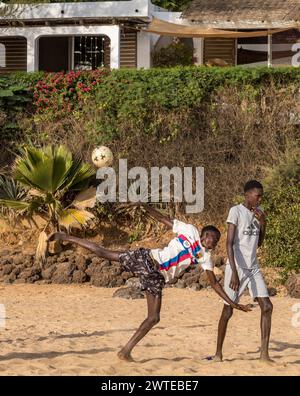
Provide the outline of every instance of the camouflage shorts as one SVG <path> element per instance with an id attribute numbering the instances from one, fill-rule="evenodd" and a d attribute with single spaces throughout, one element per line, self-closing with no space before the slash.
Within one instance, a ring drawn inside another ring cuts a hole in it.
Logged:
<path id="1" fill-rule="evenodd" d="M 165 283 L 164 277 L 159 270 L 150 255 L 150 249 L 142 248 L 134 250 L 128 250 L 127 252 L 119 254 L 119 263 L 123 266 L 125 270 L 131 272 L 138 277 L 142 286 L 142 291 L 148 291 L 155 296 L 160 296 Z"/>

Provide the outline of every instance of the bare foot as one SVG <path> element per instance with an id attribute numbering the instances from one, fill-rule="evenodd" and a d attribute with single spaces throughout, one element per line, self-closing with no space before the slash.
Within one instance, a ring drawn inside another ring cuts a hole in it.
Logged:
<path id="1" fill-rule="evenodd" d="M 118 359 L 124 360 L 128 362 L 134 362 L 134 360 L 131 355 L 132 354 L 124 352 L 122 351 L 123 350 L 119 351 L 117 355 L 120 358 Z"/>
<path id="2" fill-rule="evenodd" d="M 222 362 L 223 360 L 223 355 L 216 355 L 213 357 L 213 361 L 216 362 Z"/>
<path id="3" fill-rule="evenodd" d="M 213 362 L 222 362 L 223 356 L 221 355 L 216 355 L 212 356 L 208 356 L 203 359 L 203 360 Z"/>
<path id="4" fill-rule="evenodd" d="M 273 360 L 268 356 L 261 356 L 259 360 L 260 363 L 266 364 L 271 366 L 275 365 L 275 361 Z"/>

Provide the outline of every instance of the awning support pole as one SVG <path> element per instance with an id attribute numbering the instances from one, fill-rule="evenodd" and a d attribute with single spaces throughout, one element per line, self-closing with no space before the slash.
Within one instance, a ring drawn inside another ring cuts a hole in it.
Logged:
<path id="1" fill-rule="evenodd" d="M 270 34 L 268 34 L 268 67 L 272 67 L 272 35 Z"/>

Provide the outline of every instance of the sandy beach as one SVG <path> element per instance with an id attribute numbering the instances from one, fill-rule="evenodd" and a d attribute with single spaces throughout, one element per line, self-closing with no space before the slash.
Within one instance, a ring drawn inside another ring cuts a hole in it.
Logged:
<path id="1" fill-rule="evenodd" d="M 292 326 L 293 306 L 300 301 L 289 297 L 273 297 L 274 311 L 270 350 L 270 355 L 275 361 L 274 367 L 258 362 L 260 335 L 259 327 L 260 311 L 257 305 L 251 313 L 236 312 L 230 324 L 224 348 L 224 363 L 213 363 L 202 359 L 214 352 L 217 330 L 217 322 L 223 304 L 212 290 L 197 292 L 187 289 L 165 288 L 160 323 L 147 335 L 133 351 L 134 362 L 130 363 L 118 360 L 116 353 L 123 346 L 144 318 L 146 313 L 146 300 L 128 300 L 111 297 L 116 289 L 98 288 L 88 285 L 0 285 L 0 303 L 5 305 L 6 313 L 6 322 L 0 329 L 0 375 L 177 375 L 300 375 L 300 327 Z M 249 296 L 243 296 L 243 302 L 252 302 Z"/>

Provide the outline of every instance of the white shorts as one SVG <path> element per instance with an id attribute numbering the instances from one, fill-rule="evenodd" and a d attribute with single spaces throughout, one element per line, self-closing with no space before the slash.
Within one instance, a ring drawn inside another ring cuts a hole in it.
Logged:
<path id="1" fill-rule="evenodd" d="M 237 267 L 237 270 L 240 283 L 239 290 L 237 291 L 232 290 L 229 285 L 230 285 L 232 274 L 232 270 L 230 264 L 227 264 L 225 271 L 224 288 L 225 292 L 228 296 L 233 302 L 238 303 L 241 296 L 247 286 L 251 296 L 254 300 L 258 297 L 270 297 L 262 274 L 259 267 L 250 268 L 243 268 Z M 229 305 L 228 303 L 224 301 L 225 305 Z"/>

